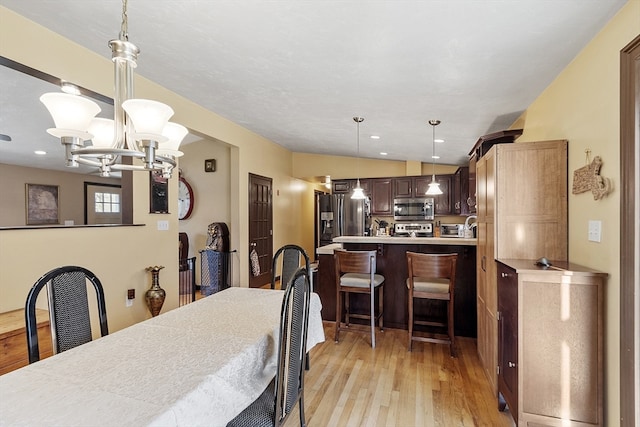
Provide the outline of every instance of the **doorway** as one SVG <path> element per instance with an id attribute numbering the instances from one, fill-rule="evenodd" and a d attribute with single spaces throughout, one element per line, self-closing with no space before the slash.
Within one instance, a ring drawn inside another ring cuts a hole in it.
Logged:
<path id="1" fill-rule="evenodd" d="M 640 35 L 621 51 L 620 73 L 621 109 L 620 127 L 621 131 L 620 146 L 620 157 L 621 181 L 624 186 L 621 194 L 620 209 L 621 235 L 620 244 L 620 280 L 621 284 L 620 295 L 620 413 L 622 426 L 631 426 L 640 425 L 640 344 L 639 340 L 640 308 L 640 272 L 638 268 L 640 261 L 640 232 L 637 221 L 640 214 Z"/>
<path id="2" fill-rule="evenodd" d="M 249 173 L 249 213 L 248 217 L 249 223 L 249 252 L 250 256 L 249 269 L 249 287 L 260 287 L 271 282 L 271 264 L 273 253 L 273 217 L 272 194 L 272 179 L 267 177 L 257 175 Z"/>

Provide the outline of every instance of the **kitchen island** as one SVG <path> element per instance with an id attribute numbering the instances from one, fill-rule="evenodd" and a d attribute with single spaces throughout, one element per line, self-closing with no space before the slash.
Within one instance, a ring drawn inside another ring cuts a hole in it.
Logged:
<path id="1" fill-rule="evenodd" d="M 387 236 L 343 236 L 333 239 L 334 243 L 317 249 L 319 261 L 317 283 L 313 285 L 315 292 L 319 294 L 323 306 L 322 313 L 323 320 L 336 321 L 336 287 L 333 251 L 340 247 L 349 250 L 377 250 L 377 272 L 385 277 L 384 300 L 384 325 L 389 328 L 408 329 L 408 293 L 406 285 L 407 273 L 406 252 L 433 253 L 458 253 L 454 302 L 455 320 L 455 334 L 459 336 L 476 337 L 476 239 L 456 238 L 403 237 Z M 437 301 L 416 300 L 414 304 L 416 314 L 445 315 L 446 305 Z M 351 295 L 352 311 L 366 313 L 369 307 L 367 295 Z"/>

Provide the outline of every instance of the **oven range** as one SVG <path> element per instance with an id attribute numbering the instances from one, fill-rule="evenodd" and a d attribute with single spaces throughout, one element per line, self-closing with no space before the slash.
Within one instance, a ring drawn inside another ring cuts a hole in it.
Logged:
<path id="1" fill-rule="evenodd" d="M 394 236 L 401 237 L 433 237 L 433 222 L 415 222 L 413 223 L 396 223 L 394 229 Z"/>

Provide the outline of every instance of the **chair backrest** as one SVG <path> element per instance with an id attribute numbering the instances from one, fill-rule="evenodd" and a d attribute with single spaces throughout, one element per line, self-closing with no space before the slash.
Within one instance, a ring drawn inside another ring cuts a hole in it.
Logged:
<path id="1" fill-rule="evenodd" d="M 337 283 L 339 283 L 339 277 L 344 273 L 373 274 L 376 272 L 376 251 L 356 251 L 336 250 L 334 253 L 334 259 L 335 259 Z"/>
<path id="2" fill-rule="evenodd" d="M 54 354 L 62 352 L 92 340 L 91 326 L 87 290 L 87 280 L 93 285 L 97 298 L 97 306 L 101 332 L 101 336 L 107 335 L 108 331 L 104 292 L 101 282 L 92 272 L 82 267 L 74 266 L 65 266 L 51 270 L 40 278 L 32 287 L 27 297 L 25 311 L 26 328 L 29 359 L 29 364 L 39 360 L 39 351 L 36 315 L 36 301 L 41 290 L 47 286 L 50 319 Z"/>
<path id="3" fill-rule="evenodd" d="M 308 269 L 299 268 L 294 274 L 287 284 L 282 304 L 280 327 L 280 339 L 278 353 L 278 362 L 275 386 L 276 393 L 275 406 L 275 416 L 274 425 L 279 426 L 284 422 L 302 396 L 304 381 L 305 363 L 307 355 L 306 349 L 310 298 L 310 285 L 308 273 Z"/>
<path id="4" fill-rule="evenodd" d="M 309 266 L 310 268 L 309 258 L 304 249 L 299 246 L 291 244 L 288 244 L 278 249 L 272 260 L 271 281 L 271 289 L 275 289 L 275 285 L 277 278 L 277 273 L 280 272 L 280 281 L 282 289 L 286 285 L 300 267 L 304 267 L 309 275 Z"/>
<path id="5" fill-rule="evenodd" d="M 457 254 L 430 254 L 410 252 L 406 253 L 408 265 L 408 273 L 409 279 L 419 277 L 422 279 L 448 279 L 450 282 L 449 292 L 452 293 L 454 288 L 457 258 Z"/>
<path id="6" fill-rule="evenodd" d="M 189 239 L 187 233 L 183 232 L 179 232 L 179 251 L 178 255 L 179 271 L 185 271 L 189 269 L 188 262 L 187 262 L 189 251 Z"/>

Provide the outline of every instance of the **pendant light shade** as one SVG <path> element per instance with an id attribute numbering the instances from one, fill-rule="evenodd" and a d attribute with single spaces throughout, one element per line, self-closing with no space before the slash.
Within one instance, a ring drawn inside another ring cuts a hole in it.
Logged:
<path id="1" fill-rule="evenodd" d="M 428 187 L 428 188 L 425 194 L 428 195 L 439 195 L 444 194 L 440 188 L 439 183 L 435 179 L 435 126 L 439 125 L 442 122 L 439 120 L 429 120 L 429 124 L 432 125 L 433 130 L 432 147 L 432 162 L 433 166 L 432 173 L 432 180 Z"/>
<path id="2" fill-rule="evenodd" d="M 351 197 L 351 199 L 358 200 L 362 200 L 366 198 L 366 197 L 360 183 L 358 175 L 357 183 L 356 187 L 353 190 Z M 357 125 L 357 164 L 358 174 L 359 176 L 359 128 L 360 124 L 365 118 L 357 116 L 353 118 Z"/>

